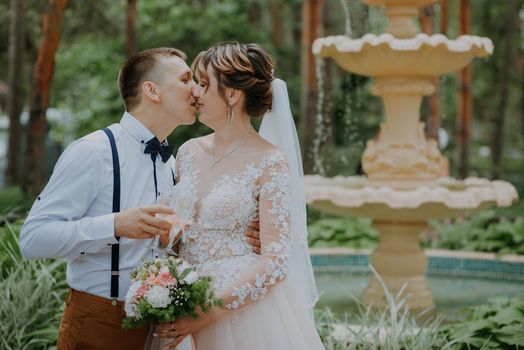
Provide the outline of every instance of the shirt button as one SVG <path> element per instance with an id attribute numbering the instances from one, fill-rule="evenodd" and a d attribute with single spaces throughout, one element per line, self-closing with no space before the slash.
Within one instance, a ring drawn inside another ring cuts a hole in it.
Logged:
<path id="1" fill-rule="evenodd" d="M 38 201 L 42 199 L 41 198 L 39 195 L 37 198 Z"/>
<path id="2" fill-rule="evenodd" d="M 86 253 L 84 252 L 79 253 L 82 255 L 83 255 Z"/>

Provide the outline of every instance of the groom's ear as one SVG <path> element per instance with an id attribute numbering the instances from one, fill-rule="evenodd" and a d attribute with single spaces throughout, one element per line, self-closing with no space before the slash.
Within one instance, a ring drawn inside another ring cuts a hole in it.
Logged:
<path id="1" fill-rule="evenodd" d="M 160 101 L 160 97 L 159 90 L 157 85 L 150 81 L 144 81 L 142 85 L 142 92 L 144 96 L 153 101 L 158 102 Z"/>

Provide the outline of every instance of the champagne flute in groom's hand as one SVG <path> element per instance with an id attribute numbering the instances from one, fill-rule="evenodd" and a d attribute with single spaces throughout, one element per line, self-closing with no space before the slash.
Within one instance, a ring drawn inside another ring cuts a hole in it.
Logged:
<path id="1" fill-rule="evenodd" d="M 176 214 L 174 215 L 160 214 L 156 214 L 156 217 L 160 218 L 167 221 L 171 223 L 171 228 L 169 234 L 169 239 L 166 245 L 162 248 L 162 243 L 159 235 L 156 236 L 153 242 L 151 247 L 153 251 L 157 253 L 161 253 L 164 255 L 179 255 L 173 250 L 173 246 L 178 243 L 184 232 L 186 224 Z M 172 205 L 173 197 L 169 194 L 158 197 L 158 204 L 167 206 L 171 207 Z"/>

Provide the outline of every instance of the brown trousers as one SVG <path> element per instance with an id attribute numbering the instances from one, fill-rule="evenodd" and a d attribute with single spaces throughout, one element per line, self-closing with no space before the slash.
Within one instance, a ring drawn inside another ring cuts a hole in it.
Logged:
<path id="1" fill-rule="evenodd" d="M 57 350 L 126 350 L 143 349 L 149 332 L 149 327 L 130 330 L 124 330 L 121 325 L 125 314 L 123 307 L 124 302 L 110 300 L 100 297 L 70 289 L 66 302 L 64 313 L 61 322 L 58 337 Z"/>

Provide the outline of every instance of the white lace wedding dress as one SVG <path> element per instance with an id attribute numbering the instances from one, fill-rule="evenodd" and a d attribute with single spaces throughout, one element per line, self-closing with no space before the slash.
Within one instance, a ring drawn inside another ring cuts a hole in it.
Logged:
<path id="1" fill-rule="evenodd" d="M 197 350 L 289 350 L 324 349 L 308 311 L 284 284 L 290 252 L 290 212 L 289 205 L 290 177 L 284 156 L 275 148 L 251 151 L 242 149 L 212 165 L 209 154 L 201 147 L 198 140 L 190 140 L 180 148 L 177 157 L 177 183 L 173 193 L 175 210 L 188 212 L 188 216 L 193 223 L 187 228 L 180 247 L 181 256 L 197 268 L 199 274 L 213 277 L 213 289 L 224 302 L 223 317 L 193 335 Z M 260 222 L 261 255 L 255 254 L 243 235 L 247 225 L 258 215 Z"/>

